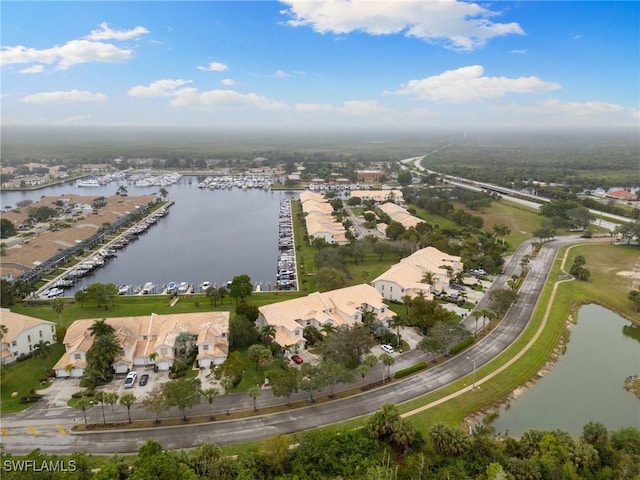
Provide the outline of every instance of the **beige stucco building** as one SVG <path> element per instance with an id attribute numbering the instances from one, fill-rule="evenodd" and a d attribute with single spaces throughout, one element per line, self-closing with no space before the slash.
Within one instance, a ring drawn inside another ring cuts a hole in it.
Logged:
<path id="1" fill-rule="evenodd" d="M 7 332 L 2 334 L 1 349 L 1 363 L 5 365 L 15 361 L 22 356 L 31 353 L 36 345 L 42 340 L 51 344 L 56 343 L 55 334 L 56 324 L 52 322 L 31 317 L 13 312 L 4 308 L 0 310 L 0 323 L 6 327 Z"/>
<path id="2" fill-rule="evenodd" d="M 404 296 L 412 297 L 421 293 L 428 299 L 433 298 L 433 294 L 442 292 L 445 287 L 449 285 L 450 276 L 462 271 L 463 267 L 460 257 L 444 253 L 433 247 L 426 247 L 403 259 L 370 283 L 377 290 L 384 299 L 401 302 Z M 426 272 L 432 273 L 432 283 L 428 284 L 423 280 Z"/>
<path id="3" fill-rule="evenodd" d="M 366 284 L 354 286 L 320 293 L 316 292 L 303 297 L 259 307 L 260 314 L 257 323 L 259 329 L 267 325 L 275 327 L 275 341 L 283 347 L 292 347 L 296 349 L 305 349 L 305 342 L 303 332 L 305 327 L 312 326 L 320 330 L 323 326 L 328 324 L 336 328 L 345 325 L 351 326 L 362 322 L 364 312 L 374 312 L 377 319 L 385 323 L 394 315 L 383 302 L 381 296 L 376 289 Z"/>
<path id="4" fill-rule="evenodd" d="M 229 347 L 229 312 L 203 312 L 201 313 L 162 315 L 153 314 L 146 316 L 110 318 L 105 321 L 114 328 L 117 338 L 122 348 L 121 355 L 114 360 L 113 367 L 117 373 L 124 373 L 138 366 L 155 365 L 161 370 L 168 370 L 175 358 L 175 345 L 178 335 L 187 332 L 197 337 L 196 344 L 198 353 L 196 358 L 199 366 L 203 368 L 222 363 L 227 358 Z M 54 367 L 57 377 L 78 377 L 83 375 L 87 364 L 87 352 L 94 342 L 89 329 L 96 319 L 86 319 L 74 322 L 68 329 L 63 341 L 66 351 Z"/>

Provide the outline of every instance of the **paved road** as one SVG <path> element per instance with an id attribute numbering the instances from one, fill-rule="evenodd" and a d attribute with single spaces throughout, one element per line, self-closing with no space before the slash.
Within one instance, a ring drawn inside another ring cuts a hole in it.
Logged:
<path id="1" fill-rule="evenodd" d="M 158 427 L 147 430 L 96 432 L 84 434 L 61 434 L 54 426 L 61 423 L 68 426 L 70 419 L 81 422 L 81 416 L 69 409 L 52 409 L 44 411 L 34 408 L 20 414 L 3 416 L 2 422 L 9 434 L 1 438 L 5 451 L 16 454 L 23 454 L 39 447 L 45 452 L 64 454 L 79 451 L 101 454 L 136 452 L 141 444 L 149 438 L 154 438 L 168 449 L 196 447 L 205 441 L 227 444 L 260 439 L 279 434 L 285 434 L 329 424 L 372 413 L 386 403 L 401 403 L 442 387 L 472 373 L 475 364 L 477 368 L 490 361 L 507 348 L 522 332 L 530 318 L 555 257 L 556 251 L 561 245 L 574 242 L 574 237 L 546 243 L 537 257 L 530 265 L 531 271 L 521 288 L 518 302 L 512 307 L 498 327 L 463 354 L 410 378 L 351 397 L 266 416 L 262 416 L 240 420 L 219 421 L 186 427 Z M 520 258 L 529 251 L 529 243 L 524 243 L 509 262 L 506 273 L 494 283 L 493 288 L 501 288 L 511 272 L 518 268 Z M 216 409 L 224 411 L 227 401 L 233 401 L 232 408 L 251 408 L 251 401 L 245 394 L 216 399 Z M 415 350 L 397 357 L 396 368 L 402 368 L 425 358 L 422 352 Z M 281 402 L 268 393 L 259 398 L 259 406 Z M 101 409 L 95 406 L 88 415 L 90 420 L 101 421 Z M 189 414 L 208 413 L 208 405 L 202 405 Z M 148 417 L 146 412 L 134 409 L 131 417 Z M 33 426 L 39 434 L 34 435 L 26 426 Z M 381 374 L 379 368 L 370 375 Z"/>

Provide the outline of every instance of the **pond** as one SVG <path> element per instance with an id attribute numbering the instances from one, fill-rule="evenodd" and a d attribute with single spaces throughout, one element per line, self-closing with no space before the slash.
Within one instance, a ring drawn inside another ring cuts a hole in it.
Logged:
<path id="1" fill-rule="evenodd" d="M 599 421 L 612 430 L 628 426 L 640 428 L 640 400 L 632 393 L 623 388 L 625 378 L 640 373 L 640 338 L 637 327 L 618 315 L 598 305 L 586 305 L 580 309 L 577 324 L 572 326 L 570 340 L 565 353 L 545 376 L 507 407 L 500 408 L 498 418 L 491 424 L 496 433 L 508 434 L 513 437 L 518 437 L 527 429 L 553 430 L 561 429 L 576 437 L 580 435 L 584 425 L 590 421 Z"/>

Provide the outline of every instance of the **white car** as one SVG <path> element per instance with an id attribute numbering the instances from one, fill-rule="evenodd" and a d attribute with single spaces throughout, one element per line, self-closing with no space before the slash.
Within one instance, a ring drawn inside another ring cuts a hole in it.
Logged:
<path id="1" fill-rule="evenodd" d="M 394 349 L 391 345 L 387 344 L 383 344 L 381 347 L 383 351 L 389 354 L 394 353 Z"/>
<path id="2" fill-rule="evenodd" d="M 137 376 L 137 372 L 129 372 L 125 380 L 124 384 L 124 388 L 131 388 L 134 386 Z"/>

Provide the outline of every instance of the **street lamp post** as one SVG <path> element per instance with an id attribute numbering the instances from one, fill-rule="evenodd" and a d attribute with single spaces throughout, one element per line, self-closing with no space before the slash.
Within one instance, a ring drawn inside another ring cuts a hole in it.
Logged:
<path id="1" fill-rule="evenodd" d="M 476 389 L 475 388 L 475 384 L 476 368 L 476 360 L 471 358 L 468 356 L 466 356 L 467 359 L 472 361 L 473 363 L 472 382 L 472 390 Z"/>

